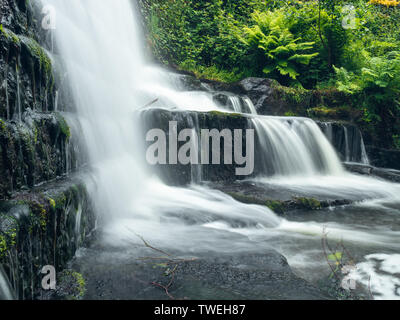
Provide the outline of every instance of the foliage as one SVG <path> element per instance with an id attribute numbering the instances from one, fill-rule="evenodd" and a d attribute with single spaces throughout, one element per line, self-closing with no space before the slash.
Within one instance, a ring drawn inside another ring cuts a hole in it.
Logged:
<path id="1" fill-rule="evenodd" d="M 342 91 L 353 94 L 359 92 L 369 93 L 371 98 L 379 103 L 391 101 L 395 101 L 400 93 L 400 52 L 393 51 L 384 56 L 371 58 L 366 62 L 364 67 L 359 70 L 359 74 L 347 71 L 345 68 L 335 68 L 337 76 L 337 87 Z"/>
<path id="2" fill-rule="evenodd" d="M 391 143 L 386 147 L 395 147 L 400 133 L 398 106 L 398 61 L 393 52 L 400 52 L 400 6 L 397 0 L 316 0 L 310 1 L 280 0 L 140 0 L 148 33 L 148 44 L 154 55 L 161 63 L 192 72 L 198 77 L 230 82 L 251 76 L 268 77 L 278 80 L 281 84 L 308 89 L 324 88 L 328 90 L 337 88 L 348 96 L 348 106 L 362 111 L 363 116 L 360 123 L 374 128 L 376 136 L 381 136 Z"/>
<path id="3" fill-rule="evenodd" d="M 301 37 L 296 38 L 289 30 L 289 26 L 287 25 L 282 9 L 277 11 L 255 12 L 251 15 L 255 25 L 251 27 L 244 27 L 244 36 L 239 36 L 240 41 L 246 44 L 251 54 L 255 55 L 256 61 L 260 61 L 262 70 L 266 75 L 275 75 L 276 78 L 283 80 L 282 76 L 287 76 L 294 80 L 299 76 L 298 69 L 298 64 L 308 65 L 311 59 L 319 53 L 307 53 L 313 48 L 314 42 L 301 42 Z"/>
<path id="4" fill-rule="evenodd" d="M 393 137 L 394 145 L 396 149 L 400 149 L 400 135 L 396 134 L 397 135 L 393 135 Z"/>
<path id="5" fill-rule="evenodd" d="M 352 94 L 358 97 L 364 112 L 364 121 L 377 124 L 378 133 L 387 141 L 391 141 L 396 135 L 396 124 L 400 115 L 400 105 L 399 101 L 400 91 L 400 52 L 392 51 L 383 56 L 370 58 L 366 61 L 365 66 L 355 72 L 348 71 L 344 68 L 335 68 L 337 76 L 337 86 L 339 90 Z M 393 145 L 397 144 L 394 140 Z"/>

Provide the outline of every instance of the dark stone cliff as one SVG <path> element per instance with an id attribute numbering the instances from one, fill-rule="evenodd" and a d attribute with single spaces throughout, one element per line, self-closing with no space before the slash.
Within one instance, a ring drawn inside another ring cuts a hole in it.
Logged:
<path id="1" fill-rule="evenodd" d="M 66 178 L 67 173 L 74 169 L 73 160 L 74 156 L 70 148 L 70 129 L 61 112 L 67 104 L 58 98 L 59 89 L 54 71 L 54 64 L 45 48 L 48 43 L 49 34 L 40 27 L 39 15 L 41 8 L 36 7 L 38 2 L 21 0 L 0 0 L 0 190 L 0 273 L 5 274 L 14 294 L 14 298 L 27 299 L 36 299 L 41 297 L 41 268 L 46 265 L 52 265 L 60 273 L 94 227 L 95 218 L 85 185 L 80 178 Z M 5 296 L 0 287 L 0 299 Z M 38 43 L 45 43 L 44 48 Z"/>

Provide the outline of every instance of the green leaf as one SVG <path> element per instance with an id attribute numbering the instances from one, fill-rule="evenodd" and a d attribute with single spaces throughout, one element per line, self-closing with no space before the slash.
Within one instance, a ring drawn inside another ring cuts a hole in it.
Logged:
<path id="1" fill-rule="evenodd" d="M 341 261 L 342 257 L 342 252 L 336 252 L 336 253 L 328 255 L 328 259 L 332 261 Z"/>

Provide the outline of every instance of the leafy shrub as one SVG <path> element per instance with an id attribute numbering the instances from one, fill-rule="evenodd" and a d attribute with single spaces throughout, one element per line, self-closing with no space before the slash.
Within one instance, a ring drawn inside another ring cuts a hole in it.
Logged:
<path id="1" fill-rule="evenodd" d="M 396 124 L 400 116 L 400 105 L 399 101 L 400 91 L 400 53 L 395 51 L 380 57 L 373 57 L 368 60 L 363 68 L 357 72 L 350 72 L 343 68 L 335 68 L 337 76 L 336 82 L 338 89 L 353 95 L 359 102 L 359 107 L 363 109 L 364 115 L 363 120 L 368 123 L 374 123 L 376 126 L 376 134 L 380 136 L 382 140 L 390 146 L 393 144 L 393 136 L 397 134 L 396 129 Z"/>
<path id="2" fill-rule="evenodd" d="M 261 65 L 259 66 L 266 75 L 271 75 L 283 79 L 287 76 L 294 80 L 299 76 L 298 69 L 298 64 L 308 65 L 313 57 L 317 56 L 319 53 L 308 53 L 313 48 L 314 42 L 301 42 L 301 37 L 296 38 L 290 31 L 286 23 L 284 13 L 280 10 L 277 11 L 255 12 L 251 15 L 255 25 L 251 27 L 244 27 L 244 36 L 239 35 L 238 39 L 247 45 L 251 54 L 256 57 L 256 61 L 260 61 Z"/>

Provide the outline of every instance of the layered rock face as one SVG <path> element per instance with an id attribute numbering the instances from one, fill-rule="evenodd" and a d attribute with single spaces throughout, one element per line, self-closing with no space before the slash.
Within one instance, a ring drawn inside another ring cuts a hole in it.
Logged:
<path id="1" fill-rule="evenodd" d="M 65 109 L 66 104 L 59 99 L 59 88 L 53 72 L 54 64 L 46 50 L 38 43 L 47 43 L 48 33 L 40 27 L 41 21 L 36 20 L 42 8 L 35 7 L 39 2 L 20 0 L 0 0 L 0 165 L 0 276 L 5 279 L 0 287 L 0 298 L 11 298 L 4 293 L 4 283 L 8 282 L 14 298 L 27 299 L 40 298 L 41 292 L 42 267 L 46 265 L 54 266 L 57 272 L 61 271 L 94 227 L 95 217 L 83 182 L 76 178 L 65 178 L 66 174 L 75 169 L 73 150 L 70 146 L 70 128 L 60 111 Z"/>
<path id="2" fill-rule="evenodd" d="M 26 299 L 39 299 L 44 292 L 42 288 L 42 280 L 45 275 L 41 273 L 44 266 L 53 266 L 57 272 L 62 271 L 93 229 L 95 223 L 91 205 L 84 185 L 80 180 L 72 179 L 67 181 L 60 181 L 32 191 L 20 193 L 13 200 L 0 202 L 0 261 L 13 289 L 15 298 Z"/>
<path id="3" fill-rule="evenodd" d="M 9 121 L 0 120 L 0 174 L 1 178 L 0 185 L 0 197 L 7 200 L 14 192 L 26 187 L 32 187 L 36 185 L 56 178 L 65 174 L 67 170 L 68 149 L 69 129 L 63 117 L 57 113 L 39 113 L 28 109 L 23 113 L 21 122 Z"/>
<path id="4" fill-rule="evenodd" d="M 45 50 L 38 43 L 40 30 L 38 21 L 34 19 L 34 10 L 32 1 L 9 1 L 1 0 L 0 5 L 2 13 L 0 39 L 0 174 L 1 178 L 0 187 L 0 199 L 8 199 L 13 192 L 45 182 L 65 174 L 67 169 L 67 150 L 69 135 L 69 128 L 61 114 L 55 112 L 57 104 L 57 88 L 52 71 L 52 62 Z"/>
<path id="5" fill-rule="evenodd" d="M 225 129 L 229 129 L 234 138 L 233 129 L 240 129 L 242 133 L 241 154 L 246 156 L 246 129 L 254 129 L 251 123 L 246 116 L 240 114 L 219 112 L 200 112 L 172 111 L 164 109 L 150 109 L 142 113 L 143 125 L 143 136 L 152 129 L 156 128 L 166 133 L 168 142 L 171 134 L 169 126 L 171 122 L 176 122 L 177 126 L 176 130 L 178 133 L 185 129 L 192 128 L 200 141 L 202 129 L 215 129 L 220 133 Z M 230 164 L 224 162 L 224 146 L 228 143 L 221 135 L 221 139 L 217 142 L 217 147 L 220 151 L 220 164 L 213 164 L 212 156 L 213 142 L 211 138 L 207 165 L 202 165 L 201 160 L 201 152 L 198 153 L 198 164 L 182 164 L 178 160 L 176 164 L 172 164 L 168 161 L 167 165 L 159 164 L 153 167 L 153 168 L 166 183 L 173 185 L 183 185 L 203 181 L 232 181 L 249 177 L 236 175 L 236 169 L 243 166 L 236 165 L 234 161 Z M 186 143 L 184 142 L 178 142 L 177 147 L 177 152 Z M 170 146 L 167 141 L 167 152 L 169 155 Z M 153 143 L 149 142 L 147 148 Z M 232 145 L 232 153 L 235 151 Z M 200 145 L 196 149 L 200 150 Z M 147 151 L 143 150 L 143 155 Z"/>
<path id="6" fill-rule="evenodd" d="M 341 122 L 319 122 L 318 124 L 325 135 L 335 148 L 339 155 L 342 161 L 347 162 L 352 162 L 368 164 L 369 160 L 366 151 L 362 135 L 358 127 L 353 124 L 349 123 Z"/>

